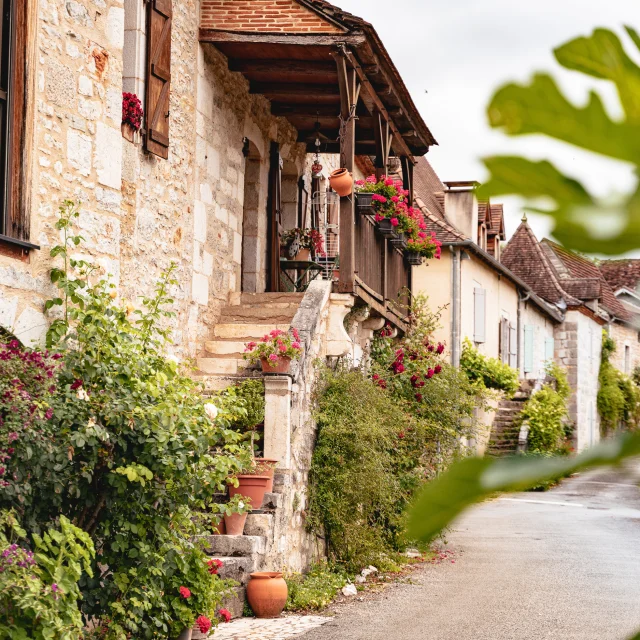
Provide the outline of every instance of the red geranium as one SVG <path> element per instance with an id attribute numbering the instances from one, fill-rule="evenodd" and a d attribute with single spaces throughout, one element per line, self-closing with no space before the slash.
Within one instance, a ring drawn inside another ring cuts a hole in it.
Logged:
<path id="1" fill-rule="evenodd" d="M 122 123 L 131 125 L 137 132 L 141 128 L 143 115 L 144 115 L 141 102 L 139 98 L 135 94 L 123 92 L 122 119 Z"/>
<path id="2" fill-rule="evenodd" d="M 199 629 L 202 634 L 207 634 L 211 628 L 212 625 L 211 620 L 204 616 L 199 616 L 196 620 L 196 625 Z"/>
<path id="3" fill-rule="evenodd" d="M 231 620 L 231 614 L 228 610 L 224 609 L 220 609 L 219 612 L 220 617 L 224 620 L 225 623 L 229 623 Z"/>
<path id="4" fill-rule="evenodd" d="M 192 596 L 191 595 L 191 591 L 187 588 L 183 586 L 182 585 L 179 589 L 180 594 L 183 598 L 187 599 Z"/>

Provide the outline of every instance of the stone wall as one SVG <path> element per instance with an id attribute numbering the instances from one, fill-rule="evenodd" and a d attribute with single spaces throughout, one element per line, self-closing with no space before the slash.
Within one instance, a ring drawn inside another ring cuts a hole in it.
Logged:
<path id="1" fill-rule="evenodd" d="M 591 318 L 577 311 L 569 311 L 563 324 L 556 327 L 555 336 L 556 362 L 567 370 L 568 379 L 572 392 L 569 402 L 569 416 L 574 425 L 574 439 L 576 451 L 581 451 L 598 442 L 600 438 L 599 427 L 599 418 L 597 409 L 598 379 L 601 358 L 602 326 Z"/>
<path id="2" fill-rule="evenodd" d="M 54 293 L 47 276 L 52 264 L 48 251 L 60 240 L 54 226 L 59 205 L 68 198 L 81 203 L 80 228 L 86 240 L 77 252 L 95 261 L 119 286 L 120 297 L 134 302 L 151 293 L 162 270 L 175 261 L 179 284 L 172 293 L 178 309 L 173 325 L 176 353 L 186 356 L 195 355 L 203 339 L 208 337 L 229 294 L 240 289 L 245 178 L 244 137 L 249 139 L 259 155 L 259 187 L 254 212 L 255 237 L 264 241 L 267 179 L 270 141 L 280 142 L 282 157 L 301 172 L 305 161 L 305 146 L 296 144 L 296 132 L 285 119 L 272 117 L 267 99 L 249 94 L 247 81 L 239 74 L 229 72 L 225 57 L 211 46 L 198 44 L 199 3 L 193 0 L 175 3 L 172 25 L 172 72 L 169 157 L 166 161 L 144 153 L 139 136 L 134 143 L 124 140 L 120 132 L 122 91 L 144 91 L 140 68 L 144 66 L 144 18 L 136 2 L 117 0 L 31 0 L 37 55 L 29 62 L 34 68 L 37 81 L 27 99 L 37 112 L 33 128 L 31 239 L 42 248 L 32 252 L 26 261 L 0 254 L 0 323 L 26 343 L 41 340 L 49 321 L 43 315 L 44 301 Z M 264 290 L 264 259 L 255 268 L 256 290 Z"/>
<path id="3" fill-rule="evenodd" d="M 523 302 L 521 312 L 520 360 L 521 368 L 521 377 L 528 380 L 540 380 L 545 378 L 545 369 L 548 362 L 546 351 L 546 339 L 554 340 L 554 328 L 557 324 L 547 315 L 541 312 L 537 306 L 531 302 Z M 530 371 L 525 371 L 525 327 L 533 327 L 533 365 Z M 549 360 L 553 361 L 555 354 L 555 343 Z"/>
<path id="4" fill-rule="evenodd" d="M 616 344 L 616 350 L 610 360 L 614 367 L 626 375 L 631 375 L 636 367 L 640 367 L 640 335 L 637 327 L 619 323 L 610 325 L 609 330 L 611 336 Z"/>

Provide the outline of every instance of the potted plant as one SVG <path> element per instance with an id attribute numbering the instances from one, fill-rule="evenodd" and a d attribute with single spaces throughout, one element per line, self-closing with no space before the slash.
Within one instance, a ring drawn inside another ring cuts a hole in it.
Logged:
<path id="1" fill-rule="evenodd" d="M 219 509 L 223 516 L 226 530 L 226 535 L 243 535 L 244 528 L 247 516 L 252 510 L 251 506 L 252 502 L 251 498 L 243 495 L 239 493 L 235 493 L 226 504 L 219 505 Z"/>
<path id="2" fill-rule="evenodd" d="M 123 137 L 130 142 L 134 142 L 136 133 L 140 130 L 142 124 L 143 112 L 142 104 L 139 98 L 134 93 L 123 92 L 122 115 L 122 120 L 121 129 Z"/>
<path id="3" fill-rule="evenodd" d="M 374 215 L 373 204 L 373 192 L 370 192 L 358 190 L 356 192 L 356 204 L 357 210 L 360 214 L 365 215 Z"/>
<path id="4" fill-rule="evenodd" d="M 244 358 L 252 363 L 260 362 L 264 373 L 281 374 L 289 372 L 291 361 L 299 359 L 302 353 L 302 346 L 299 340 L 299 333 L 294 327 L 290 333 L 275 329 L 263 337 L 260 342 L 250 342 L 246 344 Z"/>
<path id="5" fill-rule="evenodd" d="M 288 596 L 288 588 L 282 574 L 277 572 L 255 572 L 250 575 L 250 580 L 247 586 L 246 595 L 250 606 L 257 618 L 267 619 L 279 617 L 284 609 Z"/>
<path id="6" fill-rule="evenodd" d="M 284 257 L 300 261 L 309 261 L 314 257 L 325 257 L 326 255 L 324 248 L 324 237 L 318 230 L 309 228 L 295 228 L 286 232 L 281 238 L 281 246 L 284 250 Z"/>
<path id="7" fill-rule="evenodd" d="M 424 258 L 428 259 L 433 258 L 439 259 L 441 254 L 441 244 L 436 238 L 434 233 L 430 234 L 424 231 L 420 231 L 412 237 L 408 239 L 406 247 L 405 258 L 410 265 L 416 266 L 420 266 Z"/>

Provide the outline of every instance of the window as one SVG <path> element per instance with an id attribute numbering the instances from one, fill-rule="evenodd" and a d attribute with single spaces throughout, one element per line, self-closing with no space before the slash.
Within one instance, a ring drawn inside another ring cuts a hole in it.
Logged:
<path id="1" fill-rule="evenodd" d="M 474 287 L 474 343 L 484 343 L 486 340 L 485 330 L 486 318 L 486 291 L 480 287 Z"/>
<path id="2" fill-rule="evenodd" d="M 24 132 L 26 120 L 25 113 L 25 99 L 26 79 L 25 75 L 27 2 L 23 0 L 0 0 L 2 10 L 0 33 L 0 239 L 16 242 L 28 248 L 35 246 L 29 244 L 29 221 L 23 195 L 24 172 L 23 153 Z"/>
<path id="3" fill-rule="evenodd" d="M 549 363 L 553 362 L 554 358 L 555 346 L 555 340 L 551 337 L 547 337 L 545 340 L 545 363 Z"/>
<path id="4" fill-rule="evenodd" d="M 534 327 L 530 325 L 526 325 L 524 328 L 524 374 L 533 373 L 534 369 Z"/>

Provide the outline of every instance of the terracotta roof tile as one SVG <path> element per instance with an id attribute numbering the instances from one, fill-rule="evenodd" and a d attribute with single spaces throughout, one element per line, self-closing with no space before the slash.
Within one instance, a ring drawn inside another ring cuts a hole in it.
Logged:
<path id="1" fill-rule="evenodd" d="M 604 277 L 614 290 L 625 288 L 635 292 L 640 284 L 640 259 L 623 259 L 621 260 L 606 260 L 601 262 L 599 266 L 600 270 Z"/>
<path id="2" fill-rule="evenodd" d="M 478 201 L 478 224 L 486 223 L 489 227 L 491 223 L 491 218 L 487 219 L 487 213 L 490 205 L 488 201 Z"/>
<path id="3" fill-rule="evenodd" d="M 418 159 L 417 163 L 414 167 L 414 193 L 416 198 L 420 198 L 430 211 L 434 214 L 444 218 L 444 192 L 446 188 L 427 159 L 424 157 Z"/>
<path id="4" fill-rule="evenodd" d="M 448 243 L 464 241 L 467 239 L 464 235 L 442 217 L 433 214 L 422 200 L 422 199 L 416 196 L 415 201 L 416 206 L 423 212 L 427 226 L 427 231 L 435 233 L 438 240 L 443 243 Z"/>
<path id="5" fill-rule="evenodd" d="M 489 229 L 489 233 L 497 235 L 500 240 L 506 240 L 505 226 L 504 221 L 504 209 L 503 204 L 490 204 L 491 220 L 491 224 Z"/>

